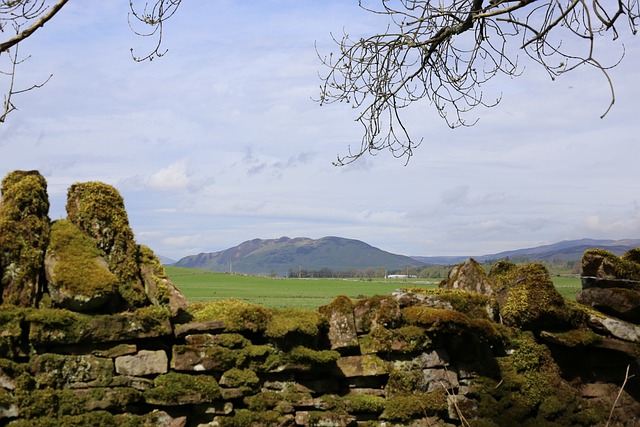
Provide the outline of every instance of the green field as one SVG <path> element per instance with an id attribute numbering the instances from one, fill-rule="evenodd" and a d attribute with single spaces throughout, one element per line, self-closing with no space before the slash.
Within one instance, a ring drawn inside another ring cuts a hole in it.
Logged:
<path id="1" fill-rule="evenodd" d="M 338 295 L 345 295 L 353 299 L 363 296 L 386 295 L 399 288 L 416 286 L 434 289 L 439 279 L 321 279 L 270 278 L 266 277 L 219 273 L 202 270 L 167 266 L 166 270 L 173 283 L 181 290 L 190 302 L 201 301 L 213 301 L 234 298 L 272 308 L 287 308 L 291 307 L 315 310 L 319 307 L 329 303 Z M 580 288 L 580 278 L 555 276 L 553 280 L 561 294 L 568 298 L 575 298 L 575 294 Z"/>

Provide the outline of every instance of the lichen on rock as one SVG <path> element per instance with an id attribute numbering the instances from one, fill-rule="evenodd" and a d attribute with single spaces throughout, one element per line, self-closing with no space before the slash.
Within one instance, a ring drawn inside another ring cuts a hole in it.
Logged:
<path id="1" fill-rule="evenodd" d="M 66 209 L 69 221 L 77 226 L 85 233 L 96 241 L 98 248 L 102 251 L 111 271 L 119 280 L 119 287 L 118 292 L 129 308 L 140 307 L 149 304 L 141 278 L 138 262 L 139 256 L 138 246 L 135 242 L 133 232 L 129 225 L 128 218 L 124 205 L 124 200 L 115 188 L 107 184 L 99 182 L 74 183 L 68 190 Z"/>
<path id="2" fill-rule="evenodd" d="M 80 312 L 97 312 L 108 303 L 118 298 L 117 290 L 118 278 L 109 269 L 94 241 L 73 224 L 65 220 L 59 220 L 53 223 L 51 231 L 51 240 L 45 256 L 45 269 L 48 285 L 48 290 L 53 303 L 58 307 Z"/>
<path id="3" fill-rule="evenodd" d="M 50 222 L 48 215 L 49 205 L 46 180 L 36 171 L 15 171 L 8 174 L 2 181 L 0 207 L 0 302 L 25 307 L 35 306 L 38 298 L 43 277 L 42 271 L 45 251 L 49 240 Z"/>

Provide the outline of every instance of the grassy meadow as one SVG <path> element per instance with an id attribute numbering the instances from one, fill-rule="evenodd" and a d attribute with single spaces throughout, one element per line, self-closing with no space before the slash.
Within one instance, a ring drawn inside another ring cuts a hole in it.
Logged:
<path id="1" fill-rule="evenodd" d="M 401 287 L 415 287 L 435 288 L 440 279 L 321 279 L 312 279 L 276 278 L 220 273 L 197 269 L 167 266 L 166 270 L 171 280 L 184 294 L 190 302 L 223 300 L 234 298 L 272 308 L 298 308 L 314 310 L 332 301 L 337 295 L 345 295 L 353 299 L 363 296 L 385 295 Z M 580 278 L 556 276 L 553 280 L 561 294 L 568 298 L 575 298 L 575 294 L 580 288 Z"/>

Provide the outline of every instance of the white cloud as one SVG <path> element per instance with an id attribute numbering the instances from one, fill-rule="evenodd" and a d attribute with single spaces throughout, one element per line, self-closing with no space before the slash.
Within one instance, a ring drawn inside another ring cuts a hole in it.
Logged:
<path id="1" fill-rule="evenodd" d="M 127 26 L 125 1 L 94 8 L 69 3 L 61 19 L 52 21 L 23 50 L 33 56 L 22 68 L 22 82 L 35 82 L 52 72 L 55 77 L 43 88 L 15 99 L 19 109 L 0 125 L 0 176 L 14 169 L 39 169 L 48 177 L 53 217 L 63 216 L 66 190 L 75 181 L 101 180 L 116 186 L 123 194 L 136 237 L 160 254 L 176 259 L 189 254 L 223 249 L 253 238 L 339 235 L 363 240 L 383 249 L 411 255 L 480 254 L 580 237 L 640 237 L 640 215 L 636 200 L 640 171 L 637 165 L 640 124 L 636 117 L 640 88 L 640 44 L 621 34 L 627 50 L 623 63 L 609 72 L 616 87 L 616 103 L 606 119 L 597 118 L 610 101 L 604 76 L 588 68 L 553 81 L 530 62 L 521 78 L 500 77 L 482 87 L 486 96 L 504 95 L 498 108 L 473 110 L 471 116 L 481 118 L 475 127 L 450 130 L 427 101 L 404 110 L 413 135 L 426 138 L 407 166 L 387 153 L 361 159 L 346 168 L 333 168 L 330 163 L 361 142 L 361 126 L 354 122 L 357 112 L 347 105 L 319 107 L 316 102 L 321 68 L 313 44 L 323 53 L 334 48 L 330 32 L 340 35 L 344 27 L 354 37 L 385 28 L 383 17 L 364 14 L 354 2 L 256 1 L 186 2 L 165 28 L 166 57 L 139 65 L 130 60 L 129 47 L 147 47 L 148 40 L 134 37 Z"/>
<path id="2" fill-rule="evenodd" d="M 187 162 L 184 160 L 180 160 L 175 162 L 151 175 L 148 182 L 149 188 L 160 190 L 183 190 L 189 188 L 190 178 L 190 174 L 187 167 Z"/>

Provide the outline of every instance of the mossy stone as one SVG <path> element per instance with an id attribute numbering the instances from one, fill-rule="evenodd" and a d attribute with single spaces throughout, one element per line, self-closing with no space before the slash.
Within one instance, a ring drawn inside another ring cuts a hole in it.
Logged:
<path id="1" fill-rule="evenodd" d="M 48 288 L 52 301 L 56 306 L 82 312 L 94 312 L 117 298 L 118 278 L 109 269 L 94 241 L 68 220 L 58 220 L 53 223 L 51 230 L 51 240 L 46 253 L 45 264 L 48 282 Z"/>
<path id="2" fill-rule="evenodd" d="M 154 405 L 169 406 L 212 402 L 217 399 L 221 398 L 220 388 L 217 382 L 213 376 L 205 375 L 193 375 L 171 372 L 166 374 L 158 376 L 154 379 L 154 387 L 144 391 L 144 397 L 147 402 Z"/>
<path id="3" fill-rule="evenodd" d="M 235 299 L 211 302 L 209 303 L 194 303 L 189 305 L 187 311 L 193 318 L 196 322 L 216 320 L 223 320 L 226 330 L 230 332 L 248 331 L 251 332 L 262 332 L 266 330 L 273 314 L 267 308 Z"/>
<path id="4" fill-rule="evenodd" d="M 128 308 L 139 307 L 149 304 L 140 275 L 139 262 L 139 248 L 135 242 L 133 232 L 130 228 L 123 198 L 115 188 L 107 184 L 99 182 L 74 183 L 68 190 L 66 210 L 68 220 L 77 226 L 85 233 L 96 241 L 98 248 L 102 251 L 111 271 L 119 278 L 118 292 L 125 302 Z"/>
<path id="5" fill-rule="evenodd" d="M 38 300 L 43 277 L 44 254 L 49 241 L 50 221 L 48 216 L 49 206 L 46 180 L 36 171 L 15 171 L 8 174 L 2 181 L 1 189 L 2 197 L 0 204 L 0 303 L 29 307 L 35 306 Z"/>
<path id="6" fill-rule="evenodd" d="M 545 266 L 539 263 L 531 263 L 512 270 L 504 278 L 506 286 L 500 290 L 498 297 L 500 302 L 500 314 L 504 323 L 509 326 L 516 327 L 526 330 L 539 331 L 545 329 L 554 330 L 579 326 L 576 322 L 581 322 L 581 317 L 566 304 L 565 300 L 555 287 Z"/>

